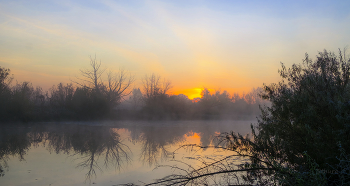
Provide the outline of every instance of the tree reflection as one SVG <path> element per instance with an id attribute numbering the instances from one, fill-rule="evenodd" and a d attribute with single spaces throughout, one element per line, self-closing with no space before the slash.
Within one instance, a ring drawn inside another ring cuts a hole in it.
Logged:
<path id="1" fill-rule="evenodd" d="M 68 125 L 36 125 L 36 126 L 21 128 L 4 128 L 1 130 L 0 143 L 0 173 L 3 177 L 6 168 L 8 169 L 7 161 L 11 155 L 14 156 L 18 156 L 20 160 L 24 160 L 24 156 L 31 145 L 35 146 L 44 145 L 50 152 L 63 153 L 75 157 L 78 162 L 76 167 L 78 168 L 87 169 L 86 178 L 90 180 L 91 176 L 96 176 L 96 169 L 102 170 L 98 160 L 103 157 L 103 167 L 106 168 L 113 167 L 116 169 L 120 169 L 123 164 L 129 162 L 130 160 L 129 154 L 131 153 L 129 147 L 122 143 L 119 134 L 113 128 L 96 126 Z"/>
<path id="2" fill-rule="evenodd" d="M 5 170 L 9 169 L 7 162 L 10 156 L 17 157 L 18 157 L 20 161 L 24 160 L 24 157 L 26 154 L 31 145 L 30 139 L 27 137 L 28 128 L 22 127 L 17 128 L 14 130 L 16 128 L 11 127 L 1 127 L 0 134 L 0 176 L 4 176 L 5 174 Z"/>
<path id="3" fill-rule="evenodd" d="M 167 126 L 168 127 L 156 126 L 144 126 L 140 127 L 130 127 L 131 134 L 130 135 L 133 141 L 140 142 L 141 144 L 141 149 L 140 158 L 143 163 L 147 163 L 150 166 L 168 158 L 172 158 L 174 155 L 173 150 L 175 149 L 170 150 L 170 146 L 176 144 L 180 142 L 186 143 L 184 136 L 191 131 L 191 128 L 187 126 L 183 127 Z M 210 143 L 211 135 L 207 135 L 203 142 L 206 143 Z M 201 129 L 198 133 L 202 133 Z"/>
<path id="4" fill-rule="evenodd" d="M 166 145 L 175 143 L 175 142 L 180 140 L 181 138 L 168 130 L 161 130 L 162 128 L 149 127 L 144 129 L 140 139 L 142 142 L 142 146 L 140 158 L 144 163 L 148 163 L 150 165 L 157 162 L 158 159 L 163 159 L 169 157 L 167 156 L 171 154 L 171 152 L 166 149 Z M 170 134 L 172 133 L 173 135 Z"/>
<path id="5" fill-rule="evenodd" d="M 0 129 L 0 175 L 3 176 L 11 165 L 9 159 L 15 157 L 24 161 L 30 147 L 45 147 L 51 154 L 62 154 L 67 156 L 72 159 L 75 167 L 84 171 L 86 180 L 90 180 L 97 175 L 98 172 L 111 168 L 118 170 L 124 166 L 128 165 L 131 160 L 131 149 L 123 143 L 117 128 L 103 126 L 99 126 L 68 124 L 51 124 L 47 123 L 45 124 L 7 127 L 3 126 Z M 128 122 L 122 125 L 124 129 L 130 131 L 129 138 L 133 144 L 129 143 L 133 150 L 140 150 L 135 153 L 143 165 L 153 166 L 171 158 L 178 158 L 182 152 L 174 150 L 179 148 L 182 145 L 194 143 L 186 137 L 193 133 L 198 134 L 200 138 L 196 138 L 202 146 L 210 145 L 215 131 L 219 131 L 219 126 L 213 124 L 214 122 L 191 121 L 173 122 L 170 121 L 166 122 L 146 122 L 138 123 Z"/>
<path id="6" fill-rule="evenodd" d="M 130 136 L 133 142 L 141 143 L 141 147 L 140 160 L 144 163 L 148 164 L 150 166 L 157 164 L 159 160 L 163 160 L 174 154 L 169 150 L 169 146 L 184 140 L 184 135 L 187 131 L 176 127 L 172 127 L 148 126 L 142 126 L 140 127 L 129 127 L 130 132 Z"/>
<path id="7" fill-rule="evenodd" d="M 131 153 L 130 148 L 121 142 L 120 136 L 114 129 L 106 127 L 92 126 L 82 126 L 74 125 L 72 126 L 62 126 L 61 130 L 49 131 L 47 141 L 48 139 L 48 149 L 57 153 L 63 152 L 68 154 L 73 151 L 74 152 L 73 156 L 78 157 L 77 159 L 79 162 L 76 167 L 89 170 L 86 174 L 86 179 L 90 179 L 92 176 L 96 176 L 96 169 L 103 170 L 98 163 L 99 158 L 102 157 L 104 158 L 104 167 L 107 168 L 111 166 L 119 170 L 124 162 L 129 162 L 130 160 L 129 153 Z"/>

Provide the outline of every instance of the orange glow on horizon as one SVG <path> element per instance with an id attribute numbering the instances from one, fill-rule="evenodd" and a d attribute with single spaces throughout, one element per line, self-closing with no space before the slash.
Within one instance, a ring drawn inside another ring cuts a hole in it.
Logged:
<path id="1" fill-rule="evenodd" d="M 190 100 L 194 100 L 196 98 L 201 98 L 201 90 L 202 92 L 203 88 L 193 88 L 191 89 L 179 89 L 175 91 L 173 91 L 173 94 L 176 95 L 183 94 L 187 96 Z M 240 97 L 241 95 L 242 97 L 243 93 L 247 93 L 251 91 L 252 88 L 250 87 L 241 87 L 243 88 L 238 88 L 232 89 L 234 88 L 224 89 L 212 89 L 208 88 L 208 89 L 210 92 L 210 94 L 214 94 L 217 90 L 218 91 L 222 92 L 226 90 L 231 96 L 235 93 L 238 93 Z"/>
<path id="2" fill-rule="evenodd" d="M 178 90 L 173 92 L 175 95 L 182 94 L 186 95 L 190 100 L 194 100 L 193 99 L 198 97 L 201 98 L 201 93 L 202 89 L 200 88 L 192 88 L 194 89 L 190 89 Z"/>
<path id="3" fill-rule="evenodd" d="M 200 144 L 200 140 L 201 138 L 200 133 L 196 133 L 191 131 L 191 132 L 188 133 L 184 135 L 185 140 L 189 143 L 192 144 Z"/>

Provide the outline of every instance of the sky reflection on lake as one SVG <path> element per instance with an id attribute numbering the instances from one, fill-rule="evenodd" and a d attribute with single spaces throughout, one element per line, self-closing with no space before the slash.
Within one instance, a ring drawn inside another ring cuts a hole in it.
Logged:
<path id="1" fill-rule="evenodd" d="M 160 165 L 170 165 L 185 166 L 179 162 L 189 163 L 193 166 L 199 166 L 198 162 L 192 161 L 196 157 L 222 156 L 231 152 L 217 152 L 212 149 L 184 148 L 178 148 L 186 144 L 210 145 L 212 140 L 221 132 L 228 132 L 232 130 L 245 134 L 249 133 L 250 125 L 253 121 L 191 121 L 157 122 L 130 122 L 64 123 L 56 123 L 34 124 L 22 126 L 2 126 L 0 134 L 0 163 L 3 176 L 0 179 L 0 185 L 113 185 L 125 183 L 143 184 L 168 175 L 174 172 L 168 167 L 155 168 Z"/>

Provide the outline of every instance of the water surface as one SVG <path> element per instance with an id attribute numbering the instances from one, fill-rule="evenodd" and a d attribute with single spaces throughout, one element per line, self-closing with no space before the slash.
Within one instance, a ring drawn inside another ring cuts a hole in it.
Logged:
<path id="1" fill-rule="evenodd" d="M 0 138 L 0 169 L 2 177 L 0 177 L 0 185 L 109 185 L 113 185 L 129 183 L 140 184 L 148 183 L 178 171 L 163 165 L 170 165 L 185 168 L 189 165 L 194 167 L 202 165 L 198 159 L 209 159 L 213 157 L 225 156 L 231 153 L 210 148 L 206 149 L 192 148 L 178 148 L 183 145 L 190 144 L 196 144 L 204 146 L 212 145 L 212 140 L 222 132 L 234 131 L 243 134 L 250 133 L 250 124 L 256 121 L 169 121 L 165 122 L 121 121 L 116 122 L 76 122 L 54 123 L 37 123 L 22 125 L 9 125 L 1 127 Z"/>

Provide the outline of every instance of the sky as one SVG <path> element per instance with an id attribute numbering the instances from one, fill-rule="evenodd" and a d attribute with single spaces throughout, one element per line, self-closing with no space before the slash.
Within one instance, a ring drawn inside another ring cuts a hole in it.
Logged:
<path id="1" fill-rule="evenodd" d="M 120 69 L 124 69 L 135 77 L 135 88 L 142 87 L 142 78 L 153 73 L 172 82 L 171 94 L 185 94 L 191 98 L 199 96 L 201 88 L 206 87 L 212 90 L 227 90 L 231 93 L 236 92 L 241 93 L 266 84 L 275 83 L 280 80 L 278 72 L 281 61 L 288 67 L 295 63 L 301 63 L 306 53 L 312 58 L 325 49 L 335 52 L 350 45 L 350 1 L 297 1 L 224 1 L 187 0 L 167 1 L 121 1 L 103 0 L 99 1 L 85 0 L 78 1 L 22 0 L 0 0 L 0 67 L 9 68 L 18 82 L 28 81 L 47 90 L 61 82 L 68 83 L 80 76 L 80 69 L 89 69 L 90 55 L 101 61 L 103 68 L 117 72 Z"/>

